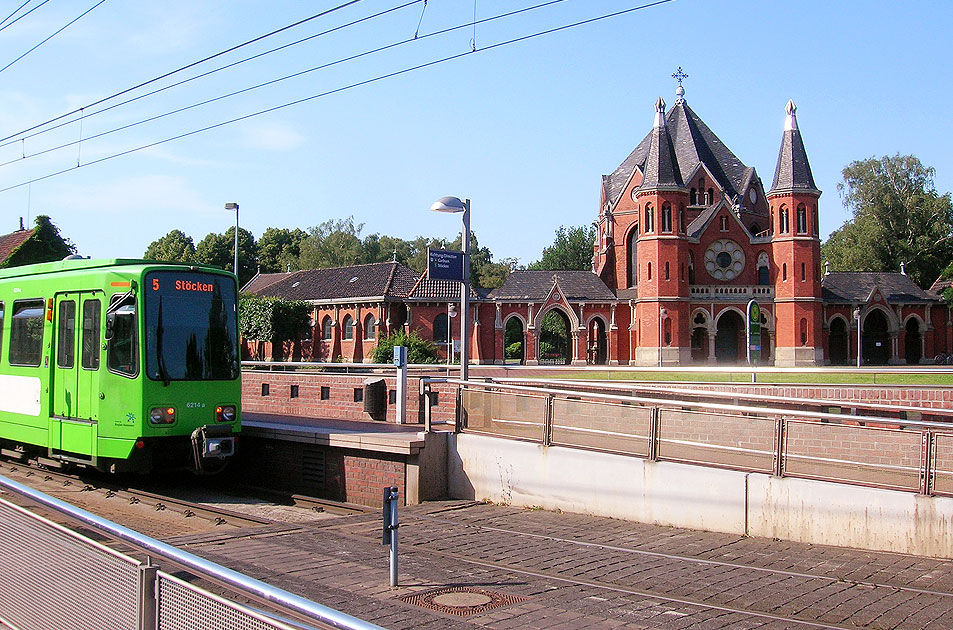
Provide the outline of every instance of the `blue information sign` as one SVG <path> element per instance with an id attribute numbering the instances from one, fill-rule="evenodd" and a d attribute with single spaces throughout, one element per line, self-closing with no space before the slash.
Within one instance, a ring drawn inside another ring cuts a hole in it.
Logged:
<path id="1" fill-rule="evenodd" d="M 431 279 L 440 279 L 464 282 L 464 257 L 463 252 L 428 248 L 428 274 Z"/>

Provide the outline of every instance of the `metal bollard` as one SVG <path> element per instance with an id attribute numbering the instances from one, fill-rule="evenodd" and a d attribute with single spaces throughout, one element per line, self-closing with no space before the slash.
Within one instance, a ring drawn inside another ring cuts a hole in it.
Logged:
<path id="1" fill-rule="evenodd" d="M 384 487 L 383 494 L 382 533 L 382 545 L 390 545 L 390 587 L 398 587 L 398 560 L 397 556 L 398 550 L 398 504 L 399 492 L 396 486 Z"/>

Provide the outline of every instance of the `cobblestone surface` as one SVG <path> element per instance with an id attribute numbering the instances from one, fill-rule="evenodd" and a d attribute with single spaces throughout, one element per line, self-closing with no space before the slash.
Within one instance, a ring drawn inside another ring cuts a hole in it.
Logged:
<path id="1" fill-rule="evenodd" d="M 811 545 L 659 527 L 611 519 L 461 502 L 443 502 L 410 507 L 401 511 L 399 588 L 388 588 L 388 549 L 380 544 L 380 519 L 374 513 L 333 519 L 266 534 L 230 534 L 219 537 L 183 536 L 168 539 L 192 552 L 387 628 L 530 628 L 550 630 L 574 628 L 704 629 L 857 628 L 953 628 L 953 561 Z M 399 596 L 457 586 L 526 597 L 524 601 L 462 617 L 398 601 Z"/>

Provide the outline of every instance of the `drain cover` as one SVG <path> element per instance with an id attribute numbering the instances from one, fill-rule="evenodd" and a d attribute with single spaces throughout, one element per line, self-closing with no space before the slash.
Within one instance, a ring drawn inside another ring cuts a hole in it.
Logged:
<path id="1" fill-rule="evenodd" d="M 426 592 L 412 594 L 399 597 L 400 601 L 440 612 L 462 617 L 473 615 L 512 604 L 527 601 L 527 597 L 505 594 L 473 587 L 449 587 Z"/>

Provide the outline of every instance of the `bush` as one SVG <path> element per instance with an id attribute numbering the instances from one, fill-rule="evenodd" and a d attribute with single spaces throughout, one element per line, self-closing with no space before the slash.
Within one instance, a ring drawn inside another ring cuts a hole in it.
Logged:
<path id="1" fill-rule="evenodd" d="M 522 346 L 522 342 L 515 342 L 506 346 L 505 353 L 505 359 L 520 359 L 523 357 Z"/>
<path id="2" fill-rule="evenodd" d="M 545 341 L 541 341 L 539 345 L 539 354 L 541 358 L 551 358 L 555 356 L 559 356 L 557 350 L 556 346 L 550 343 Z"/>
<path id="3" fill-rule="evenodd" d="M 432 364 L 437 363 L 437 354 L 436 347 L 432 342 L 422 339 L 419 334 L 415 331 L 408 336 L 402 331 L 398 331 L 380 340 L 374 353 L 374 362 L 379 364 L 392 363 L 393 359 L 393 347 L 398 346 L 406 346 L 408 350 L 408 364 Z"/>

